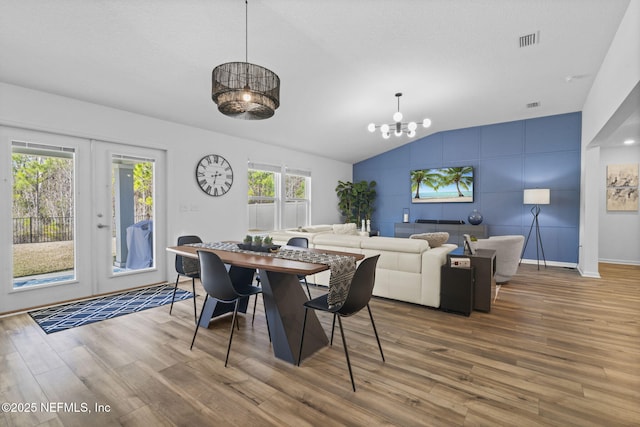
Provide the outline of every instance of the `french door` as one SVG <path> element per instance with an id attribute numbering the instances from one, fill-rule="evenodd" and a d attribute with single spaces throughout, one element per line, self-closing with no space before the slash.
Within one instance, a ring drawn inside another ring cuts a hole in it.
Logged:
<path id="1" fill-rule="evenodd" d="M 166 207 L 165 153 L 161 150 L 0 126 L 0 255 L 0 313 L 92 296 L 164 281 L 166 269 L 164 251 L 166 236 L 164 214 Z"/>
<path id="2" fill-rule="evenodd" d="M 164 243 L 166 239 L 165 208 L 166 180 L 162 175 L 165 168 L 165 152 L 158 150 L 92 140 L 92 152 L 94 181 L 92 209 L 93 231 L 95 235 L 94 262 L 98 293 L 105 293 L 163 281 L 165 277 L 165 262 Z"/>

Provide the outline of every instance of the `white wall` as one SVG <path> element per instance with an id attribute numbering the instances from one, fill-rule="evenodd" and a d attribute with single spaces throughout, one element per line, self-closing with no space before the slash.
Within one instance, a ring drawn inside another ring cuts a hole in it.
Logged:
<path id="1" fill-rule="evenodd" d="M 640 146 L 636 145 L 635 147 L 600 148 L 600 188 L 599 192 L 600 206 L 599 216 L 600 220 L 599 233 L 599 259 L 603 262 L 608 262 L 640 265 L 640 212 L 608 212 L 606 208 L 606 175 L 607 165 L 640 163 Z"/>
<path id="2" fill-rule="evenodd" d="M 599 177 L 600 173 L 598 147 L 590 148 L 589 146 L 633 90 L 640 80 L 640 0 L 631 0 L 608 52 L 596 77 L 583 107 L 582 120 L 582 163 L 580 217 L 580 257 L 578 266 L 580 273 L 586 276 L 598 277 L 599 221 L 600 200 L 599 193 Z"/>
<path id="3" fill-rule="evenodd" d="M 312 222 L 317 223 L 334 223 L 340 220 L 334 188 L 339 180 L 352 180 L 352 164 L 268 145 L 257 141 L 246 140 L 131 113 L 7 84 L 0 83 L 0 125 L 4 125 L 107 141 L 163 149 L 167 152 L 168 191 L 167 198 L 168 241 L 160 245 L 173 244 L 179 234 L 198 234 L 206 241 L 232 239 L 241 240 L 247 232 L 247 161 L 278 165 L 283 164 L 312 172 Z M 205 154 L 221 154 L 231 163 L 234 173 L 234 183 L 230 192 L 221 197 L 209 197 L 201 191 L 195 181 L 195 165 Z M 0 260 L 10 259 L 11 247 L 3 243 L 0 247 Z M 167 277 L 173 277 L 173 261 L 168 261 Z M 10 209 L 9 205 L 0 209 Z"/>

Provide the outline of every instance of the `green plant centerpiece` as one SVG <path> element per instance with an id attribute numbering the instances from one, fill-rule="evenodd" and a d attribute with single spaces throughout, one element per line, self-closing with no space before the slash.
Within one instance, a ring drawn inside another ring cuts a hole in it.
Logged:
<path id="1" fill-rule="evenodd" d="M 253 239 L 253 246 L 259 247 L 262 246 L 263 241 L 263 237 L 261 236 L 254 236 Z"/>
<path id="2" fill-rule="evenodd" d="M 253 237 L 250 235 L 246 235 L 244 239 L 243 240 L 243 244 L 247 245 L 251 245 L 253 241 Z"/>
<path id="3" fill-rule="evenodd" d="M 273 245 L 273 241 L 272 237 L 268 236 L 265 236 L 263 240 L 263 246 L 267 247 L 271 247 Z"/>
<path id="4" fill-rule="evenodd" d="M 363 180 L 355 183 L 347 181 L 339 181 L 335 190 L 338 197 L 338 208 L 345 219 L 345 223 L 355 223 L 359 225 L 362 220 L 370 220 L 374 209 L 374 204 L 376 196 L 376 182 Z"/>

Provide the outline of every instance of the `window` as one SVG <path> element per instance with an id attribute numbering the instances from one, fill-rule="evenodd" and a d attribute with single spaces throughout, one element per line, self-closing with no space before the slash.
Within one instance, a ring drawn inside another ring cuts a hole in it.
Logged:
<path id="1" fill-rule="evenodd" d="M 248 229 L 251 231 L 263 231 L 276 229 L 278 222 L 278 215 L 277 206 L 279 198 L 280 169 L 272 166 L 266 165 L 249 164 L 248 177 L 248 212 L 249 224 Z"/>
<path id="2" fill-rule="evenodd" d="M 298 170 L 294 170 L 272 165 L 249 163 L 248 172 L 248 230 L 253 231 L 265 231 L 284 228 L 289 228 L 308 225 L 310 221 L 310 172 Z"/>
<path id="3" fill-rule="evenodd" d="M 286 169 L 285 178 L 285 201 L 282 228 L 289 228 L 308 225 L 310 224 L 310 197 L 309 193 L 310 183 L 310 173 L 298 170 Z"/>

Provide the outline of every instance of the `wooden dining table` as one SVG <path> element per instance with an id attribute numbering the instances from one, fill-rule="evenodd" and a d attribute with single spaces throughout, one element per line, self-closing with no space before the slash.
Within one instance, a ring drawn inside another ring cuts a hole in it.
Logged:
<path id="1" fill-rule="evenodd" d="M 298 279 L 298 275 L 310 275 L 330 269 L 329 265 L 304 262 L 262 255 L 250 252 L 237 252 L 193 246 L 167 246 L 167 251 L 189 258 L 198 258 L 197 250 L 215 252 L 224 263 L 236 269 L 244 269 L 247 278 L 253 278 L 256 269 L 260 275 L 264 305 L 274 354 L 278 358 L 294 364 L 298 364 L 298 355 L 304 316 L 304 304 L 308 299 Z M 313 309 L 308 311 L 307 318 L 304 345 L 301 358 L 306 358 L 328 344 L 328 339 Z M 222 303 L 212 298 L 208 298 L 198 327 L 208 327 L 213 318 L 233 310 L 233 305 Z M 284 248 L 349 256 L 357 261 L 365 258 L 362 254 L 284 246 Z M 247 304 L 245 300 L 243 307 L 245 311 Z"/>

